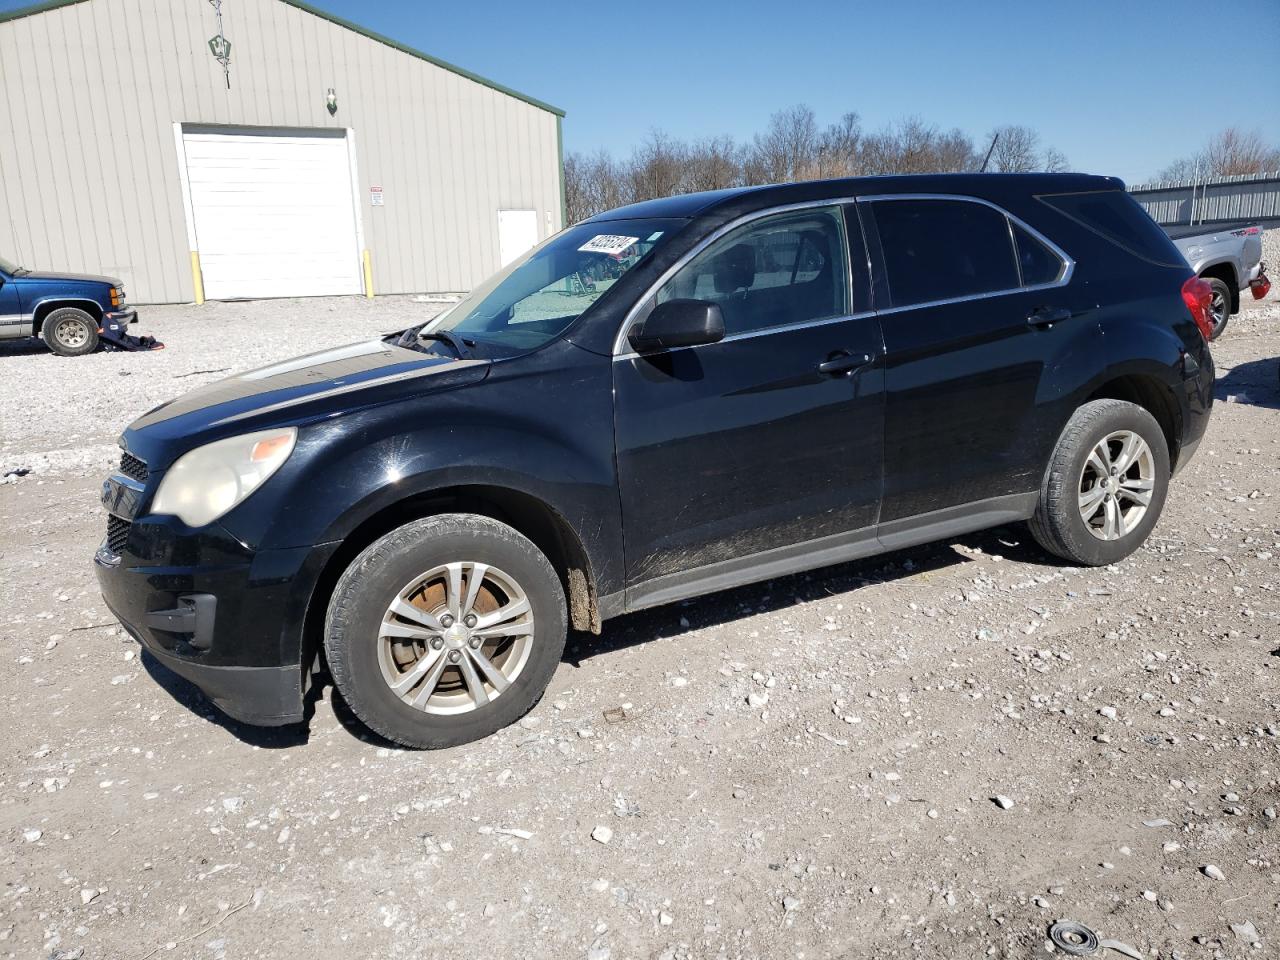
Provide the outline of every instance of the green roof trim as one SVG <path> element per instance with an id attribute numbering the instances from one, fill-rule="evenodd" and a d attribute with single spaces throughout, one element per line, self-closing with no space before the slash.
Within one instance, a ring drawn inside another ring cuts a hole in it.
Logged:
<path id="1" fill-rule="evenodd" d="M 0 23 L 18 19 L 76 3 L 83 2 L 83 0 L 46 0 L 46 2 L 37 3 L 6 12 L 0 12 Z"/>
<path id="2" fill-rule="evenodd" d="M 404 53 L 442 68 L 504 94 L 561 117 L 565 116 L 564 110 L 503 85 L 451 63 L 401 43 L 299 0 L 280 0 L 287 4 L 345 28 Z"/>
<path id="3" fill-rule="evenodd" d="M 503 94 L 517 99 L 562 118 L 566 115 L 564 110 L 503 85 L 453 64 L 401 43 L 299 0 L 280 0 L 282 2 L 411 56 L 447 70 Z M 46 1 L 0 14 L 0 23 L 26 17 L 82 2 L 87 0 L 44 0 Z"/>

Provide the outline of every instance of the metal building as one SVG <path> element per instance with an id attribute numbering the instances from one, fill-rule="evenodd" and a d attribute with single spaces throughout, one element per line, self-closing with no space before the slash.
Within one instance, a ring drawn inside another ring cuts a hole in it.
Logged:
<path id="1" fill-rule="evenodd" d="M 56 0 L 0 16 L 0 255 L 28 266 L 120 276 L 134 302 L 182 302 L 203 299 L 467 290 L 507 261 L 563 226 L 562 111 L 294 0 Z"/>
<path id="2" fill-rule="evenodd" d="M 1197 180 L 1168 181 L 1132 186 L 1128 190 L 1158 224 L 1171 227 L 1228 227 L 1251 224 L 1273 227 L 1280 226 L 1280 171 L 1260 174 L 1204 178 Z"/>

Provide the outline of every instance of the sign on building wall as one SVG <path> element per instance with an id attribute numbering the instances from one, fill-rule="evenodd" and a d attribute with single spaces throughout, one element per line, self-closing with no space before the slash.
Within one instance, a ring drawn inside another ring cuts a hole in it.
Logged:
<path id="1" fill-rule="evenodd" d="M 372 206 L 380 206 L 384 205 L 384 196 L 383 187 L 379 185 L 370 186 L 370 202 Z"/>

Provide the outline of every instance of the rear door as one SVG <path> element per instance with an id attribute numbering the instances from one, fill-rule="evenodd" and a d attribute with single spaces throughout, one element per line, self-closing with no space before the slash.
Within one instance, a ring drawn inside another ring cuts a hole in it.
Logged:
<path id="1" fill-rule="evenodd" d="M 878 300 L 885 344 L 885 476 L 881 540 L 891 546 L 897 521 L 980 501 L 994 501 L 992 508 L 1038 488 L 1045 462 L 1046 424 L 1057 421 L 1038 408 L 1041 386 L 1057 353 L 1087 320 L 1076 315 L 1066 289 L 1073 266 L 1066 254 L 1000 209 L 974 198 L 890 196 L 861 201 L 884 301 Z"/>
<path id="2" fill-rule="evenodd" d="M 652 581 L 678 582 L 681 576 L 768 552 L 774 557 L 814 541 L 862 530 L 870 543 L 879 502 L 882 411 L 881 341 L 875 316 L 869 311 L 865 254 L 853 218 L 857 269 L 851 283 L 844 208 L 834 204 L 767 215 L 725 233 L 673 274 L 647 306 L 669 298 L 696 298 L 720 304 L 727 332 L 722 342 L 638 356 L 628 351 L 614 358 L 616 443 L 629 585 L 652 584 L 646 600 L 629 593 L 630 603 L 669 600 Z"/>

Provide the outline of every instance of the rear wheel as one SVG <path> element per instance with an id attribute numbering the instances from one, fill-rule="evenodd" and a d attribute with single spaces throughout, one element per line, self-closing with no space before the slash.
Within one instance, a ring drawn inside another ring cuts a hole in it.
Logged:
<path id="1" fill-rule="evenodd" d="M 99 340 L 98 324 L 88 313 L 77 308 L 64 307 L 53 311 L 45 318 L 41 330 L 44 339 L 50 350 L 57 355 L 71 357 L 90 353 L 97 348 Z"/>
<path id="2" fill-rule="evenodd" d="M 560 580 L 544 555 L 516 530 L 484 516 L 448 514 L 413 522 L 384 536 L 360 554 L 336 584 L 326 620 L 325 650 L 336 685 L 353 712 L 371 729 L 390 740 L 411 747 L 438 748 L 458 745 L 489 735 L 523 716 L 540 699 L 560 660 L 566 637 L 565 599 Z"/>
<path id="3" fill-rule="evenodd" d="M 1089 402 L 1077 410 L 1060 437 L 1047 470 L 1036 511 L 1030 524 L 1033 535 L 1045 550 L 1074 563 L 1095 566 L 1117 562 L 1136 550 L 1145 540 L 1158 519 L 1166 497 L 1170 472 L 1167 444 L 1160 426 L 1146 409 L 1123 401 L 1107 399 Z"/>
<path id="4" fill-rule="evenodd" d="M 1223 280 L 1215 278 L 1206 278 L 1212 290 L 1212 295 L 1209 308 L 1209 317 L 1212 327 L 1209 339 L 1214 341 L 1222 334 L 1230 318 L 1231 312 L 1231 291 L 1228 285 Z"/>

